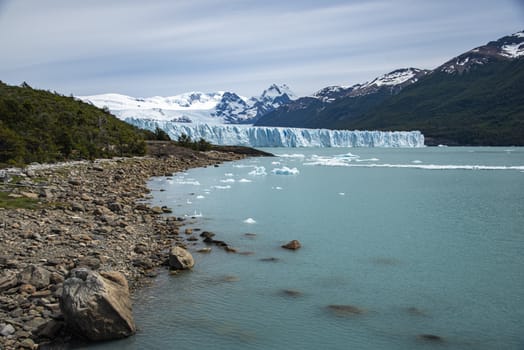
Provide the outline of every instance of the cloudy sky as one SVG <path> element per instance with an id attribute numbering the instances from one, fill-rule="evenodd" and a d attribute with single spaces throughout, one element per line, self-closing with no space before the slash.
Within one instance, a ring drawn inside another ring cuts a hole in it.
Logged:
<path id="1" fill-rule="evenodd" d="M 306 95 L 329 85 L 350 85 L 367 81 L 377 76 L 402 67 L 434 68 L 456 55 L 492 40 L 524 29 L 524 0 L 516 0 L 277 0 L 81 0 L 0 0 L 0 81 L 17 85 L 26 80 L 31 86 L 67 94 L 84 95 L 114 92 L 140 97 L 173 95 L 189 91 L 205 91 L 230 90 L 246 96 L 258 95 L 272 83 L 287 83 L 297 95 Z"/>

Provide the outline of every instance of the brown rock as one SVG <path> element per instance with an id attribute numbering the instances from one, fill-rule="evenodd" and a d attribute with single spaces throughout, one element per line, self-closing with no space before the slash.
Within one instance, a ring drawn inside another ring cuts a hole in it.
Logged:
<path id="1" fill-rule="evenodd" d="M 188 251 L 180 247 L 176 246 L 171 249 L 169 255 L 169 266 L 174 269 L 180 270 L 189 269 L 194 266 L 194 260 L 192 256 Z"/>
<path id="2" fill-rule="evenodd" d="M 296 250 L 302 247 L 299 241 L 297 240 L 293 240 L 284 245 L 282 245 L 282 249 L 283 248 L 291 250 Z"/>

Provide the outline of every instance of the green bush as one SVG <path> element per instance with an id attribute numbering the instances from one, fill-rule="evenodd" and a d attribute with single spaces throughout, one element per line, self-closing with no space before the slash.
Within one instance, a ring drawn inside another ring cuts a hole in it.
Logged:
<path id="1" fill-rule="evenodd" d="M 33 89 L 27 83 L 23 83 L 21 87 L 9 86 L 0 81 L 0 165 L 21 165 L 33 162 L 50 162 L 81 159 L 92 159 L 102 157 L 143 155 L 145 151 L 145 132 L 118 119 L 107 111 L 75 99 L 46 91 Z"/>

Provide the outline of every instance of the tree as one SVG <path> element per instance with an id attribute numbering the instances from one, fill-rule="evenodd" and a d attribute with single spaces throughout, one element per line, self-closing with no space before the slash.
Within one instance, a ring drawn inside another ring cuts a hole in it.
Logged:
<path id="1" fill-rule="evenodd" d="M 154 133 L 155 133 L 155 139 L 159 141 L 171 141 L 171 139 L 169 135 L 163 130 L 157 126 Z"/>
<path id="2" fill-rule="evenodd" d="M 177 141 L 178 145 L 179 145 L 183 147 L 190 147 L 192 142 L 191 137 L 184 133 L 183 133 L 178 137 Z"/>

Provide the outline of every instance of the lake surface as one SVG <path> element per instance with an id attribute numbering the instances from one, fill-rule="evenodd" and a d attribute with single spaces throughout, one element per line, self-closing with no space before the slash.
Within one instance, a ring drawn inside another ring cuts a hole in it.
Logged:
<path id="1" fill-rule="evenodd" d="M 153 204 L 172 207 L 176 216 L 188 216 L 188 227 L 211 231 L 240 252 L 235 254 L 213 246 L 210 254 L 195 252 L 206 245 L 202 241 L 188 247 L 197 261 L 193 271 L 172 276 L 163 271 L 151 287 L 143 290 L 137 297 L 134 310 L 139 333 L 130 339 L 88 347 L 92 349 L 449 349 L 524 349 L 524 148 L 332 149 L 268 149 L 278 157 L 249 159 L 149 181 L 154 195 Z M 298 251 L 282 250 L 281 245 L 294 239 L 303 243 Z M 439 336 L 440 340 L 425 339 L 422 334 Z M 353 306 L 335 310 L 328 305 Z"/>

